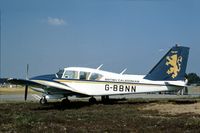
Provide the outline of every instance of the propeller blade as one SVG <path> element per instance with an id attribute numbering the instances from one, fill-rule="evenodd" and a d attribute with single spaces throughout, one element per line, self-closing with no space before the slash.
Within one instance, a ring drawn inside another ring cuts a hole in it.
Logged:
<path id="1" fill-rule="evenodd" d="M 29 64 L 27 64 L 26 73 L 26 80 L 30 79 L 28 78 L 29 74 Z"/>
<path id="2" fill-rule="evenodd" d="M 24 96 L 26 102 L 27 98 L 28 90 L 28 85 L 26 85 L 25 88 L 25 98 Z"/>

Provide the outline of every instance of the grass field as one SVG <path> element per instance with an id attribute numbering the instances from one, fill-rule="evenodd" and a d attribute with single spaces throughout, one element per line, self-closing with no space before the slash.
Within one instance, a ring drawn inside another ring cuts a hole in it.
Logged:
<path id="1" fill-rule="evenodd" d="M 160 111 L 159 108 L 171 105 L 170 107 L 176 108 L 181 106 L 186 107 L 189 105 L 199 106 L 198 102 L 181 102 L 183 103 L 166 100 L 159 101 L 138 99 L 133 99 L 133 100 L 113 102 L 109 104 L 104 104 L 100 103 L 92 105 L 87 102 L 77 102 L 75 101 L 64 107 L 59 103 L 51 103 L 46 106 L 42 106 L 37 103 L 0 103 L 0 132 L 17 132 L 21 133 L 30 132 L 94 132 L 200 132 L 200 113 L 191 111 L 176 113 L 165 111 Z M 169 107 L 168 110 L 172 110 Z"/>
<path id="2" fill-rule="evenodd" d="M 20 86 L 11 88 L 7 87 L 2 88 L 4 87 L 0 87 L 0 94 L 24 94 L 25 88 Z M 29 90 L 29 93 L 38 93 L 29 88 L 28 92 Z"/>

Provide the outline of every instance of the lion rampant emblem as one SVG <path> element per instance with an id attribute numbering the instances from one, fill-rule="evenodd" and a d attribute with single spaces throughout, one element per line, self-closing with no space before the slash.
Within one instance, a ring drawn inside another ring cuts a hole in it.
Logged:
<path id="1" fill-rule="evenodd" d="M 167 56 L 166 58 L 167 60 L 166 65 L 169 66 L 170 64 L 170 68 L 167 70 L 167 74 L 172 74 L 171 77 L 173 78 L 177 77 L 178 73 L 180 72 L 181 68 L 182 57 L 180 55 L 179 58 L 177 54 L 175 54 L 171 56 Z"/>

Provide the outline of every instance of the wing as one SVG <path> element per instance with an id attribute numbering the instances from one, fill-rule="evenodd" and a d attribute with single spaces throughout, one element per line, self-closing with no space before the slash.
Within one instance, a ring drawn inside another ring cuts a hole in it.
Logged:
<path id="1" fill-rule="evenodd" d="M 33 90 L 44 93 L 51 94 L 58 94 L 71 95 L 75 93 L 73 92 L 72 91 L 60 88 L 55 88 L 57 87 L 47 85 L 40 83 L 35 82 L 30 80 L 20 79 L 7 79 L 7 83 L 18 85 L 27 86 L 31 87 Z"/>
<path id="2" fill-rule="evenodd" d="M 7 79 L 7 82 L 11 84 L 20 85 L 27 86 L 25 85 L 29 86 L 43 88 L 47 87 L 46 86 L 35 82 L 29 80 L 19 79 Z"/>

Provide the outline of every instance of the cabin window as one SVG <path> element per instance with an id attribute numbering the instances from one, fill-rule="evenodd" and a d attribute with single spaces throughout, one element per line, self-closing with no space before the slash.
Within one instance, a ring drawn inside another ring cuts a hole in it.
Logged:
<path id="1" fill-rule="evenodd" d="M 76 79 L 78 74 L 77 73 L 76 71 L 66 71 L 64 75 L 64 78 L 69 79 Z"/>
<path id="2" fill-rule="evenodd" d="M 63 70 L 59 70 L 56 74 L 57 78 L 62 78 L 62 77 L 64 70 L 62 69 Z"/>
<path id="3" fill-rule="evenodd" d="M 103 77 L 102 76 L 102 75 L 96 73 L 92 73 L 90 77 L 90 80 L 98 80 Z"/>
<path id="4" fill-rule="evenodd" d="M 80 72 L 79 77 L 80 80 L 87 80 L 89 76 L 90 73 L 88 72 Z"/>

